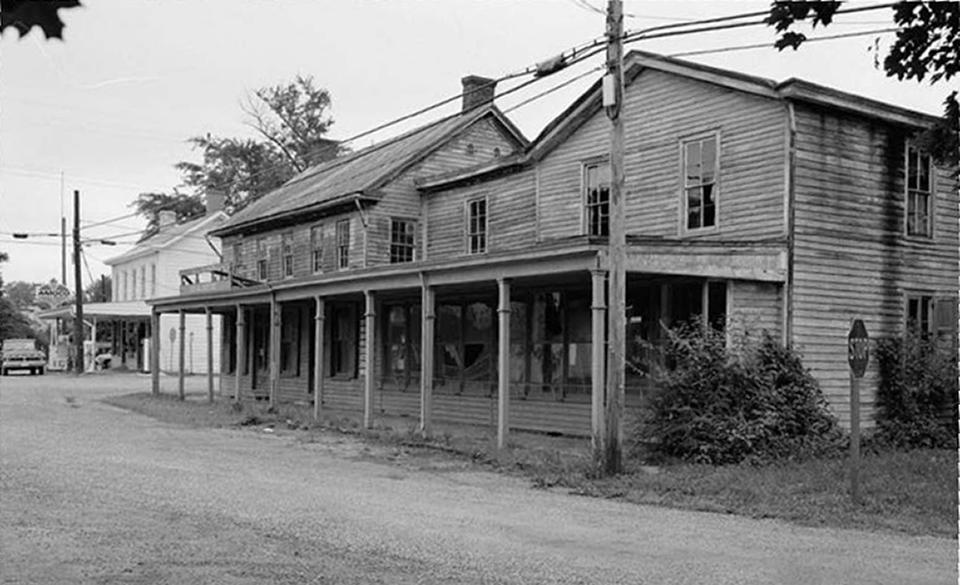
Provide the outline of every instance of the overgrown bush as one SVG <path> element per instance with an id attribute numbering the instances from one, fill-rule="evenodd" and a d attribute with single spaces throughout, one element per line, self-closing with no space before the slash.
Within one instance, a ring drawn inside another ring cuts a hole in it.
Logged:
<path id="1" fill-rule="evenodd" d="M 880 440 L 892 446 L 910 448 L 920 447 L 957 448 L 957 410 L 958 376 L 956 355 L 949 345 L 945 346 L 932 337 L 911 332 L 900 338 L 882 338 L 877 340 L 876 355 L 880 376 L 876 400 L 877 410 L 877 433 Z"/>
<path id="2" fill-rule="evenodd" d="M 657 456 L 718 464 L 806 457 L 837 447 L 842 439 L 836 420 L 830 413 L 817 383 L 803 366 L 797 353 L 784 347 L 767 333 L 757 342 L 740 344 L 739 352 L 728 351 L 723 333 L 694 326 L 683 326 L 669 332 L 669 344 L 664 349 L 665 367 L 648 395 L 638 432 L 640 441 Z"/>

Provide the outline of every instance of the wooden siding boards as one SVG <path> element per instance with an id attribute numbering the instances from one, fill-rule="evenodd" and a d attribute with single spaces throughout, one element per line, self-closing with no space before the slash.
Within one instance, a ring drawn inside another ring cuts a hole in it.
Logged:
<path id="1" fill-rule="evenodd" d="M 958 200 L 956 184 L 943 169 L 937 170 L 933 240 L 904 237 L 904 149 L 907 133 L 902 129 L 868 119 L 805 104 L 796 104 L 795 226 L 793 300 L 793 341 L 804 354 L 804 363 L 817 378 L 835 413 L 845 426 L 849 421 L 849 371 L 846 354 L 846 338 L 852 318 L 863 318 L 872 339 L 903 333 L 905 291 L 927 291 L 935 296 L 956 297 L 958 274 Z M 876 360 L 872 360 L 863 384 L 862 411 L 865 421 L 872 420 L 877 379 Z"/>
<path id="2" fill-rule="evenodd" d="M 781 340 L 783 305 L 783 286 L 777 283 L 732 280 L 728 282 L 728 327 L 732 341 L 736 343 L 745 337 L 757 341 L 765 330 L 777 340 Z"/>
<path id="3" fill-rule="evenodd" d="M 783 189 L 785 172 L 786 109 L 779 101 L 746 94 L 664 72 L 649 70 L 642 72 L 626 89 L 623 117 L 626 128 L 625 161 L 627 232 L 633 234 L 720 239 L 760 239 L 784 235 Z M 582 234 L 582 163 L 605 158 L 609 150 L 609 122 L 601 110 L 589 118 L 576 132 L 544 157 L 539 167 L 539 208 L 540 234 L 543 239 L 561 238 Z M 718 228 L 691 232 L 683 231 L 680 214 L 682 179 L 681 141 L 686 137 L 714 132 L 718 135 L 720 144 Z"/>

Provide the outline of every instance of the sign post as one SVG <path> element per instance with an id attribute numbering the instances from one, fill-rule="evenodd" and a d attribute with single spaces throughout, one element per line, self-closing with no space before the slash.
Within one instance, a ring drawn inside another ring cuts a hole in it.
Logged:
<path id="1" fill-rule="evenodd" d="M 860 434 L 859 430 L 860 416 L 859 410 L 860 381 L 864 374 L 869 360 L 869 339 L 863 320 L 855 319 L 852 324 L 848 337 L 848 361 L 850 368 L 850 467 L 851 497 L 854 504 L 859 503 Z"/>

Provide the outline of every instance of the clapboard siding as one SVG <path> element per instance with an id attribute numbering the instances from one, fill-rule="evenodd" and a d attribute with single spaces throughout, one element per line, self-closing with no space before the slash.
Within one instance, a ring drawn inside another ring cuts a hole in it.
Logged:
<path id="1" fill-rule="evenodd" d="M 480 197 L 487 197 L 487 248 L 490 253 L 528 248 L 535 242 L 535 180 L 532 170 L 525 170 L 515 174 L 478 184 L 426 196 L 426 215 L 429 228 L 428 256 L 432 261 L 467 255 L 466 238 L 466 205 L 469 200 Z"/>
<path id="2" fill-rule="evenodd" d="M 846 338 L 852 318 L 863 318 L 872 339 L 901 334 L 904 321 L 904 290 L 925 290 L 939 296 L 956 296 L 958 274 L 958 201 L 955 184 L 944 170 L 937 170 L 935 204 L 935 237 L 928 241 L 904 238 L 904 148 L 906 136 L 902 130 L 881 123 L 812 106 L 796 104 L 795 206 L 793 304 L 793 339 L 843 425 L 849 422 L 849 372 L 846 355 Z M 872 422 L 877 376 L 875 360 L 871 362 L 862 388 L 863 417 Z"/>
<path id="3" fill-rule="evenodd" d="M 732 338 L 739 338 L 747 335 L 752 339 L 757 339 L 765 330 L 776 339 L 780 339 L 782 330 L 783 308 L 782 286 L 778 283 L 753 282 L 749 281 L 730 281 L 727 293 L 730 297 L 728 321 Z"/>
<path id="4" fill-rule="evenodd" d="M 647 70 L 638 76 L 627 88 L 623 113 L 625 129 L 625 208 L 628 233 L 634 234 L 732 239 L 764 238 L 783 235 L 786 127 L 785 106 L 773 100 L 740 93 L 667 73 Z M 541 239 L 563 238 L 582 233 L 582 164 L 606 156 L 609 149 L 609 121 L 601 111 L 586 121 L 574 134 L 545 157 L 539 167 L 538 217 Z M 716 131 L 720 141 L 718 229 L 686 233 L 681 223 L 681 146 L 683 138 Z"/>
<path id="5" fill-rule="evenodd" d="M 392 181 L 382 189 L 382 199 L 371 209 L 370 216 L 368 266 L 375 266 L 389 263 L 390 233 L 390 218 L 401 218 L 412 219 L 418 222 L 415 240 L 414 260 L 422 260 L 423 238 L 426 229 L 431 240 L 434 226 L 423 220 L 421 196 L 414 183 L 417 179 L 476 165 L 515 153 L 518 147 L 515 141 L 505 135 L 490 118 L 486 118 L 479 121 L 464 132 Z"/>

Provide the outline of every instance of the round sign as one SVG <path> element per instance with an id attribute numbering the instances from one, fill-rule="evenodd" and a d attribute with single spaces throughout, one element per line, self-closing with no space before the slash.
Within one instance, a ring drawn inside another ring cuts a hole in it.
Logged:
<path id="1" fill-rule="evenodd" d="M 869 341 L 868 334 L 863 321 L 859 319 L 855 319 L 848 335 L 848 363 L 855 377 L 859 378 L 864 376 L 869 359 Z"/>

